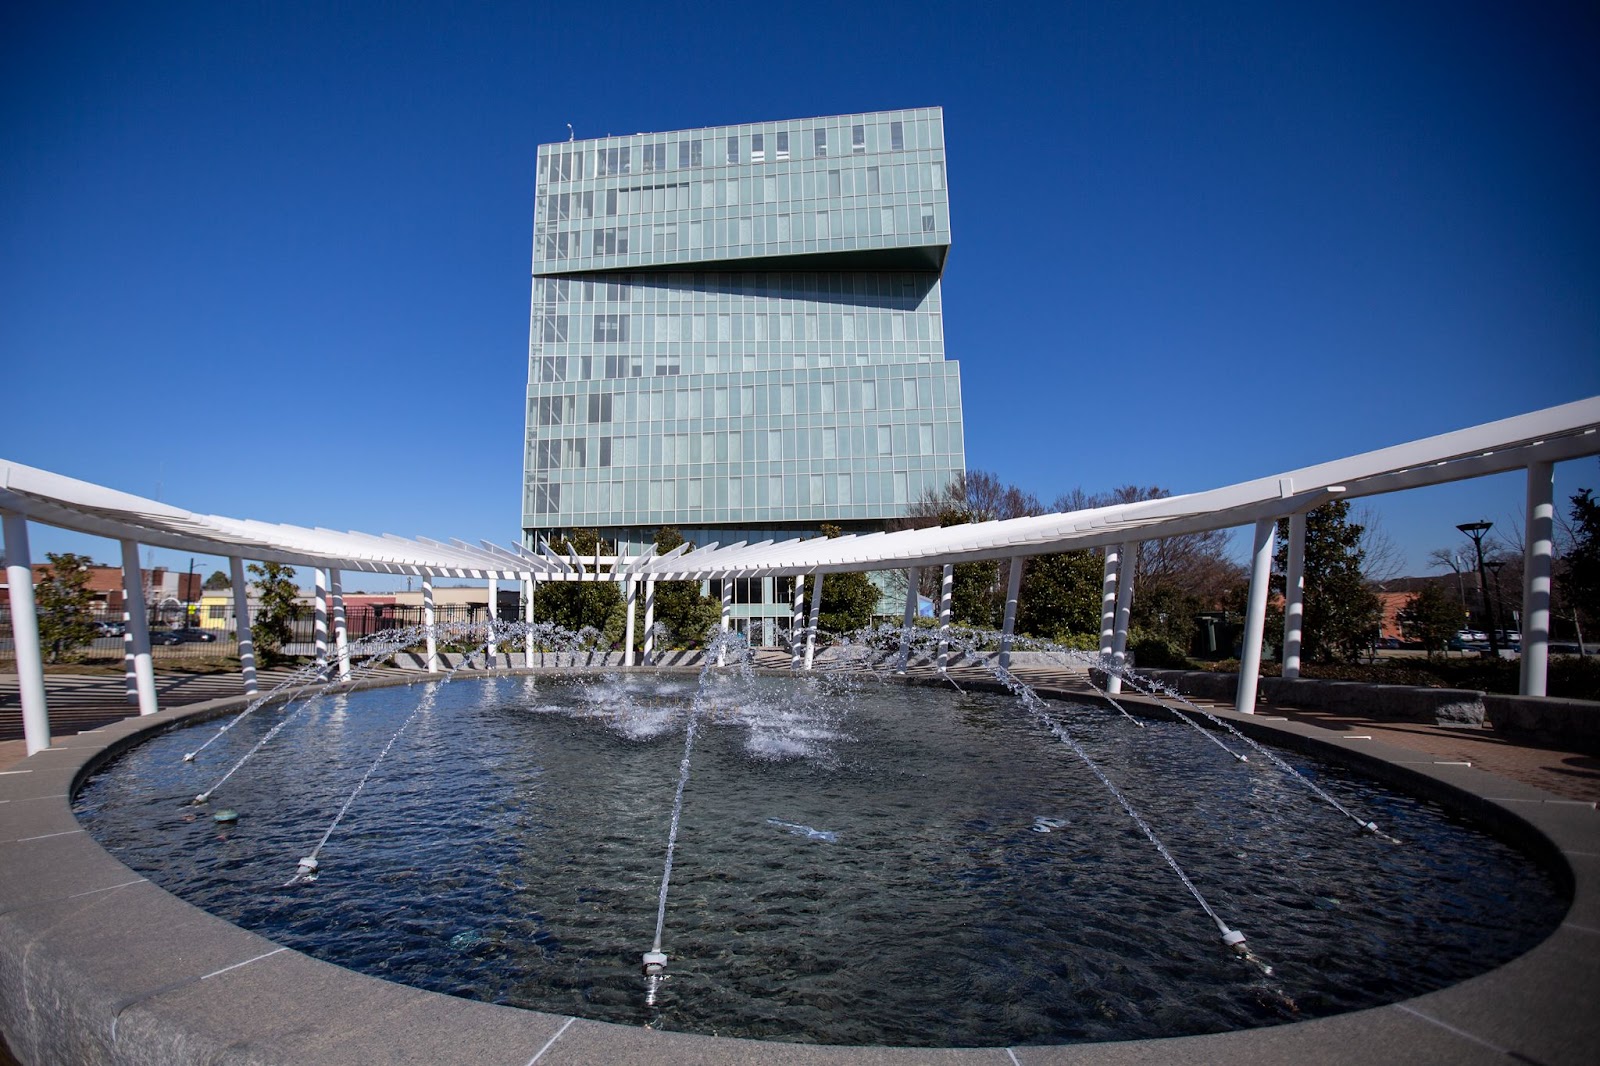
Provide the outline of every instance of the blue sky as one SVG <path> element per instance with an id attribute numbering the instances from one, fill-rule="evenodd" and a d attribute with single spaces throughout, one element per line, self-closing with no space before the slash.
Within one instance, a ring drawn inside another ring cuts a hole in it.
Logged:
<path id="1" fill-rule="evenodd" d="M 1592 4 L 1016 4 L 84 4 L 9 3 L 0 15 L 0 356 L 7 386 L 0 455 L 199 511 L 364 531 L 514 542 L 518 535 L 535 145 L 579 137 L 909 106 L 944 106 L 954 242 L 945 282 L 947 355 L 962 364 L 967 460 L 1044 497 L 1135 482 L 1181 491 L 1204 489 L 1600 393 L 1600 18 Z M 1511 525 L 1522 508 L 1522 479 L 1509 476 L 1372 501 L 1408 572 L 1425 572 L 1428 549 L 1464 543 L 1452 526 L 1482 516 Z M 113 561 L 110 543 L 34 527 L 33 551 L 79 550 Z M 1600 463 L 1559 466 L 1558 499 L 1600 482 Z M 154 561 L 183 569 L 188 556 L 157 551 Z"/>

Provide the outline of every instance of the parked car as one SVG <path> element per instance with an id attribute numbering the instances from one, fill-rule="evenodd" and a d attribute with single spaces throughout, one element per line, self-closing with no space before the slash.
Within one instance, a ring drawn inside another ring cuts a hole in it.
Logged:
<path id="1" fill-rule="evenodd" d="M 168 646 L 192 642 L 215 642 L 216 634 L 203 629 L 186 627 L 153 634 L 151 638 L 153 644 L 164 645 Z"/>
<path id="2" fill-rule="evenodd" d="M 1379 637 L 1376 642 L 1376 647 L 1382 649 L 1399 649 L 1401 646 L 1401 642 L 1398 638 L 1392 637 Z"/>
<path id="3" fill-rule="evenodd" d="M 119 621 L 96 621 L 95 626 L 98 635 L 104 637 L 122 636 L 125 632 L 125 624 Z"/>

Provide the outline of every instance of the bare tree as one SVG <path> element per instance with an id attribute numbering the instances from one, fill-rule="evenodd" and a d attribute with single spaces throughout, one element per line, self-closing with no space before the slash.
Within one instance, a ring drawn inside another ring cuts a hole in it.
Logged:
<path id="1" fill-rule="evenodd" d="M 1354 514 L 1354 521 L 1363 527 L 1358 546 L 1362 554 L 1362 575 L 1369 582 L 1382 583 L 1400 576 L 1404 568 L 1404 556 L 1383 527 L 1379 514 L 1371 506 L 1364 506 Z"/>

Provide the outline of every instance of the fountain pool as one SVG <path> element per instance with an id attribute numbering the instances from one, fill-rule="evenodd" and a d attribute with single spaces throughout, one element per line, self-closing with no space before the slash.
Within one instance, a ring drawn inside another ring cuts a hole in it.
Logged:
<path id="1" fill-rule="evenodd" d="M 1566 902 L 1555 884 L 1526 858 L 1426 802 L 1382 788 L 1341 767 L 1283 753 L 1297 769 L 1402 842 L 1362 833 L 1269 765 L 1232 761 L 1191 729 L 1157 721 L 1142 730 L 1100 707 L 1056 705 L 1053 712 L 1138 809 L 1217 911 L 1243 932 L 1270 974 L 1224 950 L 1208 917 L 1084 763 L 1008 697 L 825 679 L 708 677 L 665 920 L 666 977 L 641 977 L 639 954 L 650 946 L 685 724 L 699 684 L 693 675 L 638 674 L 607 678 L 504 677 L 335 694 L 255 712 L 191 763 L 182 757 L 218 732 L 214 721 L 159 734 L 100 770 L 76 796 L 78 819 L 117 858 L 181 897 L 268 938 L 339 965 L 431 990 L 562 1014 L 677 1031 L 837 1044 L 991 1046 L 1171 1036 L 1277 1024 L 1405 999 L 1494 967 L 1535 945 L 1560 922 Z M 299 858 L 314 847 L 367 773 L 371 775 L 322 850 L 317 880 L 288 886 Z M 275 727 L 278 733 L 202 806 L 187 803 Z M 236 824 L 213 821 L 222 807 L 239 812 Z"/>

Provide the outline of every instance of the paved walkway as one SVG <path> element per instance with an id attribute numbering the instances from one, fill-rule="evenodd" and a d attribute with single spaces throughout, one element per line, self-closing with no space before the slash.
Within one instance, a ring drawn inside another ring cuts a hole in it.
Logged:
<path id="1" fill-rule="evenodd" d="M 1539 788 L 1565 798 L 1600 803 L 1600 758 L 1496 734 L 1492 728 L 1461 728 L 1379 720 L 1344 714 L 1262 705 L 1260 714 L 1281 716 L 1341 733 L 1362 734 L 1445 761 L 1465 762 L 1489 772 Z M 122 676 L 48 674 L 46 686 L 53 735 L 60 737 L 91 729 L 137 714 L 127 703 Z M 240 693 L 238 675 L 226 673 L 205 674 L 159 671 L 156 688 L 162 706 L 184 705 Z M 0 770 L 25 756 L 16 674 L 0 674 Z M 1014 673 L 1030 684 L 1092 697 L 1096 694 L 1083 669 L 1020 667 Z M 946 680 L 958 687 L 994 679 L 981 665 L 952 667 Z M 787 667 L 788 655 L 763 649 L 756 655 L 762 667 Z M 285 669 L 260 671 L 259 686 L 265 692 L 289 674 Z M 938 678 L 937 672 L 925 667 L 910 670 L 913 677 Z M 1198 707 L 1232 706 L 1196 699 Z"/>
<path id="2" fill-rule="evenodd" d="M 116 674 L 69 674 L 49 673 L 45 675 L 46 694 L 52 737 L 62 737 L 97 728 L 138 714 L 138 707 L 128 704 L 124 677 Z M 242 694 L 242 681 L 237 673 L 196 673 L 174 670 L 157 670 L 156 687 L 159 706 L 178 706 Z M 25 749 L 18 678 L 14 673 L 0 674 L 0 769 L 24 757 Z M 288 669 L 266 669 L 258 671 L 258 687 L 265 692 L 290 674 Z"/>

